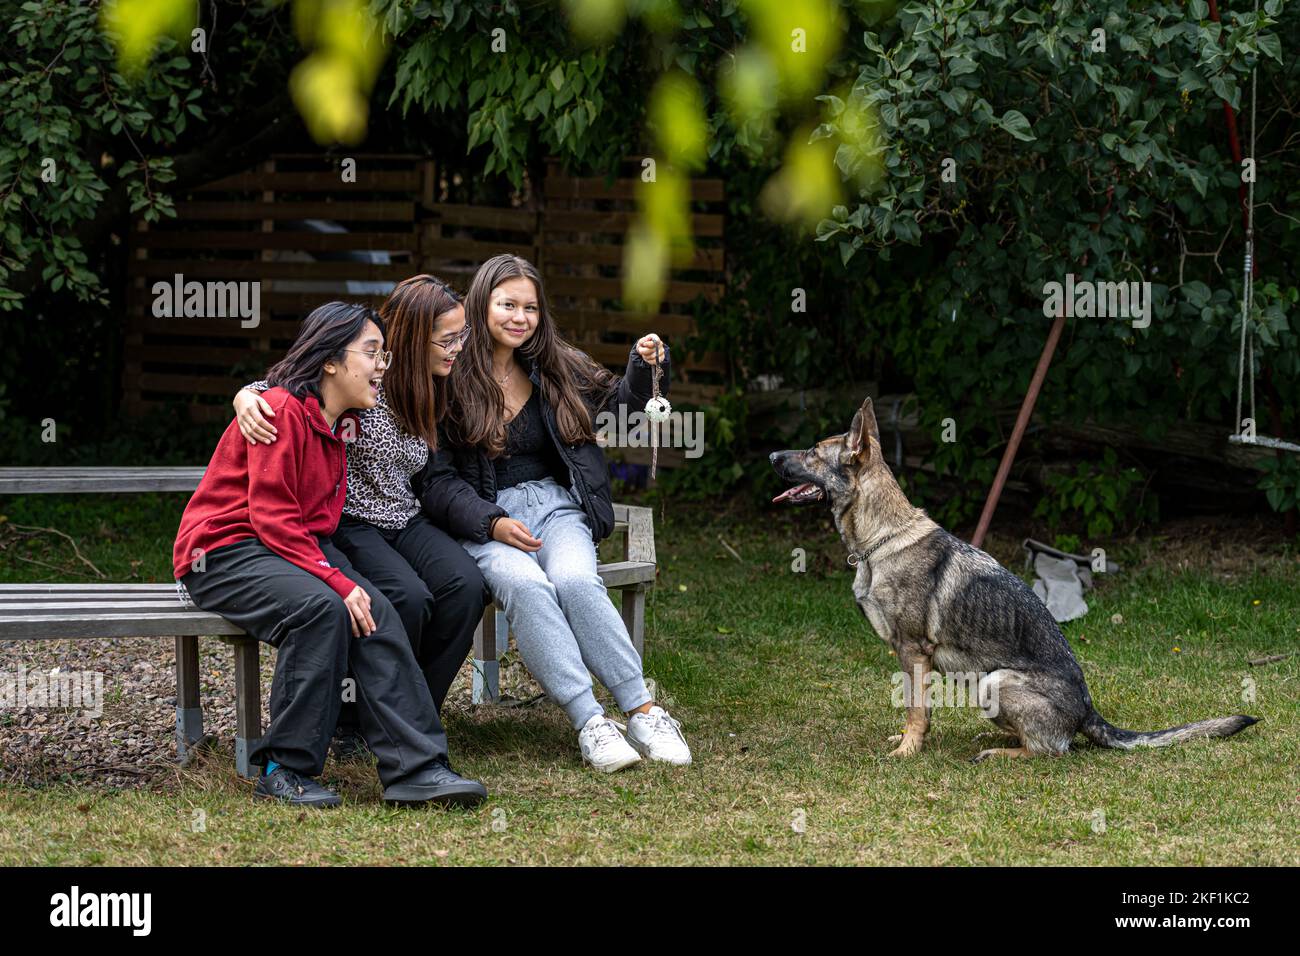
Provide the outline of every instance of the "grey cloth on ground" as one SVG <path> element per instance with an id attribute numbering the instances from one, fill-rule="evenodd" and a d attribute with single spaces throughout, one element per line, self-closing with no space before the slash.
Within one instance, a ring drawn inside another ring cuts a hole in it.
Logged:
<path id="1" fill-rule="evenodd" d="M 1074 560 L 1054 558 L 1046 554 L 1039 553 L 1035 555 L 1034 568 L 1037 577 L 1033 584 L 1033 591 L 1046 605 L 1057 622 L 1065 622 L 1087 615 L 1088 606 L 1082 595 L 1084 590 L 1092 586 L 1090 569 L 1080 567 Z"/>

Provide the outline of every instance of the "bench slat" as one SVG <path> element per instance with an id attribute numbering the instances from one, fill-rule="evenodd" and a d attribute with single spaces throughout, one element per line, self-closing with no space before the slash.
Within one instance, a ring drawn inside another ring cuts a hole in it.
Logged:
<path id="1" fill-rule="evenodd" d="M 201 467 L 178 467 L 174 468 L 124 468 L 0 469 L 0 494 L 72 493 L 77 492 L 121 492 L 130 493 L 153 492 L 192 492 L 197 488 L 205 470 Z"/>
<path id="2" fill-rule="evenodd" d="M 187 611 L 179 607 L 172 612 L 155 611 L 115 613 L 102 611 L 88 612 L 84 618 L 70 612 L 47 615 L 9 615 L 0 610 L 0 639 L 78 639 L 83 638 L 196 636 L 245 634 L 241 629 L 217 615 L 195 610 Z"/>
<path id="3" fill-rule="evenodd" d="M 53 583 L 32 582 L 15 584 L 0 584 L 0 595 L 22 592 L 54 593 L 59 592 L 84 592 L 93 593 L 129 589 L 141 592 L 159 591 L 164 592 L 175 592 L 175 583 L 134 583 L 128 582 L 106 583 Z"/>
<path id="4" fill-rule="evenodd" d="M 656 563 L 653 523 L 653 509 L 642 506 L 626 506 L 627 518 L 627 540 L 626 557 L 629 561 L 644 562 L 652 565 Z"/>
<path id="5" fill-rule="evenodd" d="M 117 601 L 103 600 L 71 601 L 62 600 L 52 601 L 0 602 L 0 612 L 7 617 L 31 611 L 75 610 L 79 612 L 100 609 L 124 611 L 133 610 L 187 610 L 186 606 L 182 605 L 178 598 L 150 600 L 133 597 Z"/>
<path id="6" fill-rule="evenodd" d="M 6 599 L 0 602 L 0 640 L 27 639 L 76 639 L 80 638 L 242 635 L 244 631 L 215 614 L 182 605 L 176 596 L 174 585 L 159 584 L 37 585 L 0 585 Z M 624 561 L 600 565 L 598 570 L 607 587 L 616 589 L 654 583 L 655 565 L 646 562 Z"/>
<path id="7" fill-rule="evenodd" d="M 164 606 L 179 607 L 183 605 L 175 595 L 170 596 L 158 595 L 153 597 L 143 596 L 111 596 L 30 594 L 22 597 L 9 597 L 0 599 L 0 611 L 11 610 L 28 605 L 49 603 L 72 607 L 95 605 L 110 607 L 145 606 Z"/>
<path id="8" fill-rule="evenodd" d="M 159 588 L 126 590 L 120 585 L 93 590 L 53 590 L 17 588 L 13 590 L 0 590 L 0 609 L 31 602 L 50 601 L 83 603 L 88 602 L 150 602 L 169 601 L 176 606 L 182 605 L 175 586 L 164 586 Z"/>
<path id="9" fill-rule="evenodd" d="M 0 606 L 10 606 L 12 602 L 38 600 L 44 597 L 61 601 L 109 601 L 156 600 L 168 596 L 179 606 L 175 583 L 111 583 L 65 584 L 25 583 L 21 584 L 0 584 Z M 642 561 L 622 561 L 601 563 L 597 569 L 608 587 L 618 587 L 636 583 L 651 583 L 654 579 L 654 564 Z"/>
<path id="10" fill-rule="evenodd" d="M 639 584 L 652 584 L 655 579 L 655 565 L 651 563 L 634 561 L 624 561 L 604 564 L 599 566 L 597 570 L 608 588 L 619 588 Z"/>

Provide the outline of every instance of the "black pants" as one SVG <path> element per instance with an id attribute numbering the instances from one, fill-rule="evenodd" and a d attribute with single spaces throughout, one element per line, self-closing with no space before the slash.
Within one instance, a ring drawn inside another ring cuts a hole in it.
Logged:
<path id="1" fill-rule="evenodd" d="M 385 595 L 357 572 L 329 539 L 318 539 L 326 559 L 369 594 L 376 631 L 359 638 L 352 637 L 351 618 L 342 598 L 321 580 L 283 559 L 254 537 L 207 552 L 205 570 L 189 572 L 181 579 L 197 605 L 243 627 L 251 636 L 278 648 L 270 698 L 270 725 L 252 748 L 249 762 L 264 766 L 269 759 L 308 776 L 320 774 L 342 702 L 342 683 L 350 668 L 356 679 L 357 710 L 361 730 L 378 760 L 379 778 L 385 787 L 447 756 L 447 742 L 435 705 L 417 665 L 399 616 Z"/>
<path id="2" fill-rule="evenodd" d="M 441 709 L 454 678 L 467 657 L 489 594 L 475 561 L 460 544 L 421 513 L 414 516 L 402 530 L 387 530 L 345 515 L 331 539 L 355 567 L 389 599 L 399 615 L 436 707 Z M 351 723 L 346 705 L 339 724 L 345 728 Z"/>

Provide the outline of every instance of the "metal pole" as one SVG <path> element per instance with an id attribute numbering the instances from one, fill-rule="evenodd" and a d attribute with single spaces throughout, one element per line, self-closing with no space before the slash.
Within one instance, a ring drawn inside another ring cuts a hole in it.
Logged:
<path id="1" fill-rule="evenodd" d="M 1066 318 L 1063 311 L 1053 322 L 1026 394 L 973 537 L 971 543 L 977 548 L 981 547 L 995 511 L 1005 483 L 1030 419 L 1049 366 L 1063 329 Z"/>

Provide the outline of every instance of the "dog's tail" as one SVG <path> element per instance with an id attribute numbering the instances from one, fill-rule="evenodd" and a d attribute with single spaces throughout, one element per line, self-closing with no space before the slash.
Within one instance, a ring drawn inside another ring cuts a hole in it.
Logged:
<path id="1" fill-rule="evenodd" d="M 1251 725 L 1257 723 L 1260 718 L 1240 715 L 1202 720 L 1164 730 L 1143 732 L 1127 730 L 1115 727 L 1102 718 L 1094 708 L 1079 730 L 1095 745 L 1108 748 L 1129 750 L 1139 747 L 1161 747 L 1188 740 L 1230 736 Z"/>

